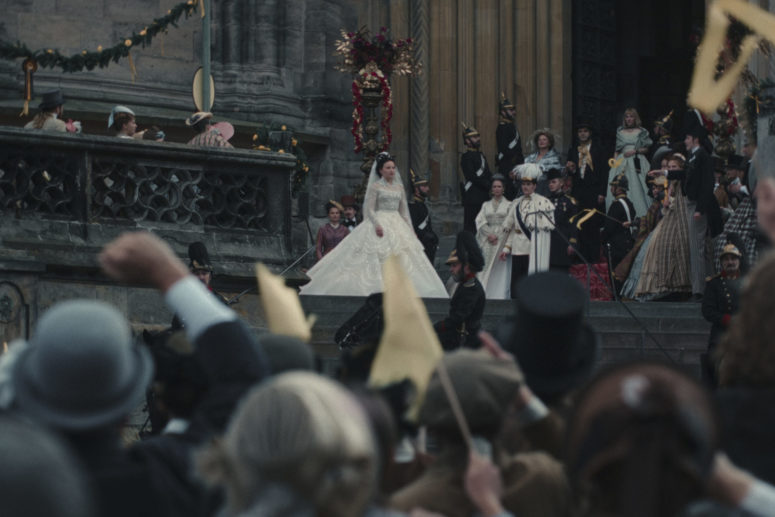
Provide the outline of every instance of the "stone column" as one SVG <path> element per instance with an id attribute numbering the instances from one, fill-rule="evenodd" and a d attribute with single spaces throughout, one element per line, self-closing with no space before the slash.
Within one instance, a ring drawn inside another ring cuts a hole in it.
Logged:
<path id="1" fill-rule="evenodd" d="M 411 118 L 410 135 L 410 166 L 418 174 L 427 176 L 429 164 L 429 75 L 428 50 L 430 23 L 429 18 L 430 0 L 412 0 L 411 23 L 411 32 L 414 42 L 417 62 L 422 66 L 423 72 L 411 80 L 411 101 L 410 114 Z"/>

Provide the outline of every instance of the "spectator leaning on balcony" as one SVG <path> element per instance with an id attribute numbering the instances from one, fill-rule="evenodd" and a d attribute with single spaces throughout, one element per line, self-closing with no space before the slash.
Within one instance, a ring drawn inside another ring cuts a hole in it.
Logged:
<path id="1" fill-rule="evenodd" d="M 126 106 L 117 105 L 112 108 L 108 121 L 108 128 L 115 131 L 115 137 L 128 139 L 126 138 L 142 139 L 145 132 L 137 132 L 137 126 L 134 112 Z"/>
<path id="2" fill-rule="evenodd" d="M 213 115 L 209 112 L 198 112 L 186 119 L 185 124 L 193 129 L 198 134 L 188 142 L 188 145 L 203 147 L 217 147 L 232 148 L 233 146 L 222 136 L 218 130 L 212 126 L 211 121 Z"/>
<path id="3" fill-rule="evenodd" d="M 23 129 L 35 129 L 64 132 L 68 130 L 65 122 L 59 119 L 63 113 L 63 109 L 64 99 L 61 90 L 55 90 L 43 94 L 41 102 L 39 106 L 39 111 L 32 120 L 25 125 Z"/>

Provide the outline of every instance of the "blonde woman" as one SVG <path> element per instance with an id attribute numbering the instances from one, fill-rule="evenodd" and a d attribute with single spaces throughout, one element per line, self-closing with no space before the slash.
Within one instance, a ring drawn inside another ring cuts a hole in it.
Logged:
<path id="1" fill-rule="evenodd" d="M 645 215 L 651 203 L 648 194 L 649 190 L 646 181 L 650 166 L 646 154 L 653 143 L 647 130 L 641 126 L 641 120 L 635 108 L 627 108 L 624 113 L 622 124 L 616 131 L 616 151 L 614 155 L 615 166 L 609 170 L 609 183 L 620 174 L 624 173 L 629 185 L 628 198 L 632 201 L 637 216 Z M 606 207 L 610 207 L 614 200 L 613 196 L 609 193 L 606 200 Z"/>

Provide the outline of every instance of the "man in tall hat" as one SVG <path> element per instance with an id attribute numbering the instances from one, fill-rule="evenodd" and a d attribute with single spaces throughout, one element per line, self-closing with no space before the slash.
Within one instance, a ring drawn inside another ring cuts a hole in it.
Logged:
<path id="1" fill-rule="evenodd" d="M 432 227 L 430 212 L 425 202 L 429 194 L 430 189 L 427 178 L 418 175 L 410 168 L 410 173 L 413 190 L 413 196 L 412 200 L 408 205 L 414 230 L 418 238 L 423 245 L 425 253 L 432 265 L 435 258 L 435 254 L 438 247 L 439 239 Z"/>
<path id="2" fill-rule="evenodd" d="M 458 283 L 457 287 L 450 301 L 450 309 L 448 317 L 438 322 L 434 326 L 444 350 L 451 350 L 463 346 L 476 349 L 479 345 L 478 333 L 481 328 L 481 319 L 483 315 L 485 306 L 485 290 L 475 275 L 484 268 L 484 258 L 473 234 L 463 231 L 458 234 L 454 255 L 447 261 L 452 275 Z"/>
<path id="3" fill-rule="evenodd" d="M 63 132 L 67 132 L 67 124 L 59 118 L 63 113 L 63 109 L 64 99 L 61 90 L 54 90 L 43 94 L 39 107 L 39 111 L 33 119 L 24 126 L 24 129 L 36 129 Z"/>
<path id="4" fill-rule="evenodd" d="M 707 353 L 702 356 L 703 375 L 707 376 L 711 385 L 717 385 L 716 366 L 713 353 L 723 334 L 729 325 L 732 315 L 738 312 L 741 283 L 741 267 L 742 253 L 734 244 L 729 243 L 724 246 L 720 257 L 722 268 L 721 272 L 707 280 L 702 302 L 702 312 L 705 319 L 712 324 Z"/>
<path id="5" fill-rule="evenodd" d="M 358 210 L 357 204 L 355 199 L 351 194 L 341 196 L 340 203 L 343 209 L 341 224 L 351 232 L 353 231 L 358 224 L 357 214 Z"/>
<path id="6" fill-rule="evenodd" d="M 609 208 L 603 228 L 602 237 L 609 256 L 611 270 L 612 272 L 634 245 L 634 239 L 631 232 L 631 227 L 636 214 L 633 204 L 627 197 L 628 181 L 625 175 L 621 173 L 610 182 L 611 193 L 614 197 L 614 201 Z M 616 292 L 620 292 L 621 284 L 625 279 L 615 279 Z"/>
<path id="7" fill-rule="evenodd" d="M 499 173 L 507 179 L 511 171 L 518 165 L 524 163 L 524 158 L 522 147 L 521 137 L 515 123 L 515 116 L 516 112 L 514 104 L 506 98 L 505 93 L 502 93 L 499 105 L 499 121 L 496 131 L 497 154 L 496 163 Z M 505 194 L 507 199 L 512 200 L 519 195 L 519 188 L 511 181 L 506 185 Z"/>
<path id="8" fill-rule="evenodd" d="M 536 193 L 538 178 L 543 175 L 539 165 L 532 163 L 526 163 L 517 167 L 517 173 L 521 183 L 522 195 L 513 202 L 513 206 L 501 226 L 502 231 L 507 235 L 504 247 L 498 259 L 505 260 L 508 254 L 512 254 L 511 296 L 515 296 L 517 283 L 524 276 L 549 269 L 551 242 L 551 233 L 554 228 L 554 205 L 549 199 Z"/>
<path id="9" fill-rule="evenodd" d="M 464 230 L 476 234 L 475 220 L 483 203 L 489 199 L 490 185 L 492 178 L 492 174 L 487 163 L 484 153 L 480 152 L 481 140 L 480 133 L 474 127 L 463 124 L 463 138 L 467 150 L 461 155 L 461 167 L 464 178 L 461 188 L 462 201 L 464 209 Z"/>
<path id="10" fill-rule="evenodd" d="M 576 215 L 578 208 L 576 200 L 567 194 L 563 189 L 564 183 L 562 172 L 558 169 L 552 169 L 547 172 L 548 187 L 550 192 L 549 200 L 555 205 L 554 216 L 554 222 L 555 226 L 551 233 L 550 262 L 550 269 L 567 273 L 572 262 L 572 258 L 575 254 L 574 248 L 578 243 L 578 230 L 571 220 Z"/>
<path id="11" fill-rule="evenodd" d="M 578 202 L 579 210 L 599 210 L 604 211 L 608 171 L 605 152 L 601 145 L 593 141 L 593 127 L 587 122 L 581 121 L 576 124 L 577 144 L 568 149 L 568 157 L 566 168 L 572 180 L 572 187 L 571 194 Z M 603 217 L 596 214 L 584 222 L 579 234 L 580 250 L 583 257 L 590 263 L 599 261 L 601 244 L 600 237 L 600 230 L 603 223 Z"/>
<path id="12" fill-rule="evenodd" d="M 673 152 L 671 134 L 673 126 L 673 109 L 668 114 L 659 119 L 654 122 L 654 142 L 652 146 L 651 170 L 660 168 L 662 158 Z"/>

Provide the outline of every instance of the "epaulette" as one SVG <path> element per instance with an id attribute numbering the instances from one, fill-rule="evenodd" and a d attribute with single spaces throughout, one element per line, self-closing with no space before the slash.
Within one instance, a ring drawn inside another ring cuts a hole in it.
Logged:
<path id="1" fill-rule="evenodd" d="M 577 205 L 578 203 L 576 199 L 570 195 L 569 194 L 565 194 L 566 197 L 570 200 L 572 204 Z"/>
<path id="2" fill-rule="evenodd" d="M 721 276 L 721 273 L 718 273 L 718 274 L 706 277 L 705 280 L 707 282 L 713 279 Z"/>

